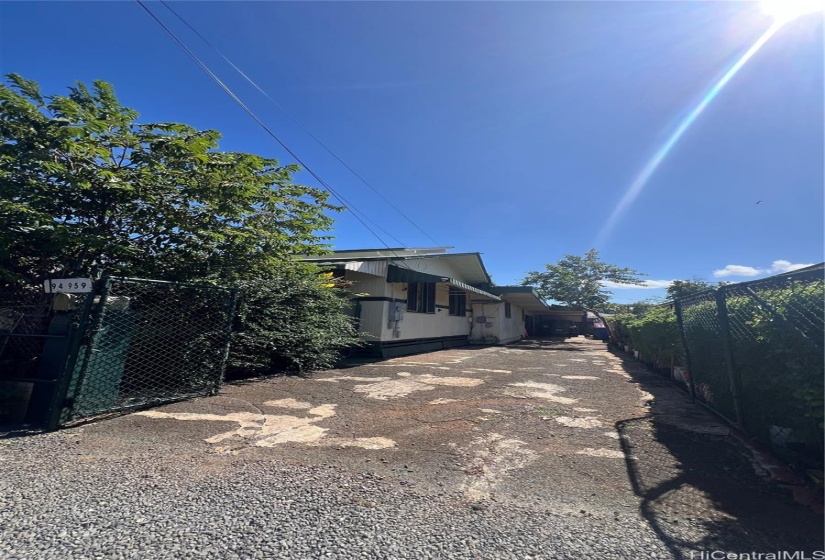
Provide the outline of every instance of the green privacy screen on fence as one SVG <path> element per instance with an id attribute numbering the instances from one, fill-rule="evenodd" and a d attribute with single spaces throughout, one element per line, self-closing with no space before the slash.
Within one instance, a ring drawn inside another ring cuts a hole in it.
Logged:
<path id="1" fill-rule="evenodd" d="M 102 280 L 85 326 L 67 366 L 67 373 L 62 390 L 66 398 L 57 397 L 62 403 L 59 424 L 110 412 L 122 411 L 216 392 L 221 383 L 228 349 L 229 333 L 236 297 L 234 290 L 219 287 L 123 278 L 110 278 Z"/>

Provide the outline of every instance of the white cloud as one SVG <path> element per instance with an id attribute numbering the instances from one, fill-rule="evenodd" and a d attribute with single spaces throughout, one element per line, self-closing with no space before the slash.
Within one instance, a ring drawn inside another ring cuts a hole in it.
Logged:
<path id="1" fill-rule="evenodd" d="M 769 268 L 757 268 L 748 266 L 736 265 L 728 265 L 721 269 L 713 270 L 713 275 L 718 278 L 722 277 L 737 276 L 751 277 L 763 274 L 778 274 L 801 269 L 812 265 L 814 263 L 792 263 L 789 261 L 780 259 L 773 262 Z"/>
<path id="2" fill-rule="evenodd" d="M 751 277 L 761 274 L 761 270 L 750 266 L 734 265 L 727 265 L 722 269 L 714 270 L 713 273 L 714 277 L 742 276 Z"/>
<path id="3" fill-rule="evenodd" d="M 673 280 L 646 280 L 640 285 L 622 284 L 610 281 L 603 281 L 602 285 L 607 288 L 612 289 L 663 289 L 669 287 L 673 282 Z"/>
<path id="4" fill-rule="evenodd" d="M 775 260 L 772 264 L 768 272 L 776 274 L 781 273 L 788 272 L 801 269 L 806 267 L 813 266 L 814 263 L 800 264 L 794 264 L 786 260 Z"/>

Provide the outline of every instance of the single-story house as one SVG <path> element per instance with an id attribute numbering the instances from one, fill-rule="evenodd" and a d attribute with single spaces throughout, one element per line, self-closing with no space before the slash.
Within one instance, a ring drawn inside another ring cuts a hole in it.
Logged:
<path id="1" fill-rule="evenodd" d="M 521 339 L 526 333 L 526 323 L 534 316 L 549 310 L 531 286 L 493 286 L 479 253 L 448 253 L 446 247 L 412 249 L 408 248 L 344 250 L 321 256 L 302 257 L 307 261 L 334 271 L 336 275 L 350 284 L 355 297 L 352 311 L 366 345 L 362 352 L 383 357 L 389 357 L 473 344 L 504 344 Z"/>

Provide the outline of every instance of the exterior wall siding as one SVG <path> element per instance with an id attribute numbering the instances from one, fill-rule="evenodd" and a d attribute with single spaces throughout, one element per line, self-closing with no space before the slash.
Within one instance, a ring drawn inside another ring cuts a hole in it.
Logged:
<path id="1" fill-rule="evenodd" d="M 354 294 L 365 294 L 371 297 L 386 297 L 388 290 L 386 278 L 348 270 L 345 272 L 344 279 L 353 283 L 350 289 Z"/>
<path id="2" fill-rule="evenodd" d="M 361 301 L 360 306 L 359 329 L 362 339 L 368 342 L 378 342 L 383 340 L 384 334 L 388 320 L 389 312 L 389 302 L 383 301 Z"/>
<path id="3" fill-rule="evenodd" d="M 393 338 L 393 328 L 389 327 L 388 320 L 383 326 L 381 340 L 386 341 L 458 336 L 467 336 L 469 332 L 469 324 L 466 317 L 450 316 L 448 307 L 449 301 L 449 287 L 445 284 L 437 284 L 436 289 L 436 308 L 435 313 L 426 313 L 410 312 L 406 310 L 406 305 L 402 306 L 402 319 L 398 327 L 401 335 L 397 338 Z M 407 285 L 403 283 L 390 283 L 389 297 L 399 300 L 406 301 L 406 291 Z M 386 311 L 389 320 L 389 305 Z"/>
<path id="4" fill-rule="evenodd" d="M 522 308 L 511 304 L 511 317 L 506 319 L 504 302 L 497 303 L 473 303 L 473 317 L 487 317 L 486 323 L 474 323 L 470 341 L 477 344 L 506 344 L 520 339 L 524 332 L 524 322 L 522 318 Z"/>
<path id="5" fill-rule="evenodd" d="M 504 344 L 518 340 L 523 336 L 525 328 L 522 318 L 522 308 L 515 305 L 511 305 L 511 318 L 505 318 L 505 307 L 503 303 L 500 307 L 500 312 L 501 320 L 499 324 L 499 341 Z"/>
<path id="6" fill-rule="evenodd" d="M 450 316 L 449 311 L 449 300 L 450 286 L 445 283 L 436 283 L 435 312 L 430 314 L 406 311 L 407 283 L 388 283 L 385 278 L 346 269 L 344 279 L 353 283 L 351 289 L 354 294 L 358 294 L 359 328 L 363 340 L 370 344 L 391 343 L 458 337 L 472 337 L 479 343 L 503 343 L 519 339 L 524 331 L 520 308 L 513 306 L 511 319 L 504 319 L 504 303 L 490 302 L 482 305 L 471 303 L 474 294 L 467 293 L 467 314 L 463 316 Z M 460 275 L 448 262 L 436 259 L 404 260 L 404 266 L 423 273 L 460 279 Z M 471 323 L 467 317 L 472 312 L 473 316 L 485 315 L 490 318 L 491 328 L 483 324 Z M 391 314 L 399 302 L 401 321 L 393 322 Z"/>

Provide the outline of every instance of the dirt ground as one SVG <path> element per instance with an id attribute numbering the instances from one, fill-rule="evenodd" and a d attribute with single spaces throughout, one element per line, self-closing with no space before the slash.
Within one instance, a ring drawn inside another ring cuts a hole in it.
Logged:
<path id="1" fill-rule="evenodd" d="M 728 429 L 664 379 L 622 355 L 611 353 L 603 343 L 581 337 L 564 341 L 527 341 L 506 347 L 467 347 L 394 359 L 320 373 L 308 378 L 280 377 L 227 384 L 218 396 L 173 404 L 67 430 L 77 436 L 77 453 L 89 460 L 128 454 L 178 456 L 200 473 L 235 468 L 240 462 L 276 460 L 301 465 L 322 465 L 355 473 L 366 473 L 387 484 L 397 484 L 423 495 L 450 499 L 458 506 L 492 514 L 498 504 L 511 504 L 538 515 L 544 512 L 613 523 L 618 531 L 629 522 L 647 525 L 675 558 L 689 557 L 691 551 L 714 550 L 737 552 L 813 551 L 823 549 L 822 517 L 794 501 L 790 492 L 769 481 L 749 450 L 730 435 Z"/>

